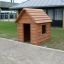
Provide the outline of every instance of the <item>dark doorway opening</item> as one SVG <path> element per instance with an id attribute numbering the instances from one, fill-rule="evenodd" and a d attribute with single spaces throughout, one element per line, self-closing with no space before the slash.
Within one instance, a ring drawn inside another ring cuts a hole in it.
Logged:
<path id="1" fill-rule="evenodd" d="M 24 42 L 30 42 L 30 24 L 25 24 L 23 25 L 24 29 Z"/>

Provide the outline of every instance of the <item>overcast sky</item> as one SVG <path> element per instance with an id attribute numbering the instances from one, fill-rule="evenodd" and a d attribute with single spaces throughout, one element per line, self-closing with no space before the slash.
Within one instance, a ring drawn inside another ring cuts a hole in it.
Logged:
<path id="1" fill-rule="evenodd" d="M 27 0 L 14 0 L 14 2 L 19 3 L 26 1 Z M 10 2 L 12 0 L 0 0 L 1 1 L 5 1 Z"/>

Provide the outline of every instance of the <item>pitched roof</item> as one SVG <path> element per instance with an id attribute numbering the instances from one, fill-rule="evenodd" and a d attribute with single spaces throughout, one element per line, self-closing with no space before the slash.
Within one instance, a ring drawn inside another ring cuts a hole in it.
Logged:
<path id="1" fill-rule="evenodd" d="M 18 6 L 14 6 L 11 8 L 15 9 L 18 9 L 26 7 L 55 7 L 64 6 L 64 0 L 28 0 L 24 2 L 17 5 Z"/>
<path id="2" fill-rule="evenodd" d="M 8 2 L 0 1 L 0 8 L 10 8 L 10 7 L 18 4 L 19 3 L 14 3 Z"/>
<path id="3" fill-rule="evenodd" d="M 40 23 L 51 22 L 51 20 L 49 16 L 41 9 L 34 9 L 28 8 L 24 8 L 21 12 L 16 21 L 17 23 L 20 18 L 20 16 L 21 18 L 23 14 L 21 13 L 25 12 L 29 14 L 28 15 L 36 22 L 34 23 Z"/>

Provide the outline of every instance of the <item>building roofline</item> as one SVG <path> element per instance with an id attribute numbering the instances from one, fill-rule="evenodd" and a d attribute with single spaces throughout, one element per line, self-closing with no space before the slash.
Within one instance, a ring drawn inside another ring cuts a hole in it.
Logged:
<path id="1" fill-rule="evenodd" d="M 52 0 L 47 1 L 49 0 L 36 0 L 38 1 L 34 0 L 36 1 L 32 0 L 28 0 L 22 3 L 18 4 L 18 6 L 14 6 L 10 8 L 12 9 L 16 9 L 27 8 L 40 8 L 38 7 L 42 8 L 40 7 L 44 8 L 49 7 L 47 8 L 52 7 L 64 7 L 64 2 L 61 1 L 63 0 L 54 0 L 52 5 Z M 59 1 L 59 2 L 58 3 L 58 1 Z M 42 2 L 44 3 L 41 3 Z M 47 5 L 47 3 L 48 3 L 48 4 Z"/>

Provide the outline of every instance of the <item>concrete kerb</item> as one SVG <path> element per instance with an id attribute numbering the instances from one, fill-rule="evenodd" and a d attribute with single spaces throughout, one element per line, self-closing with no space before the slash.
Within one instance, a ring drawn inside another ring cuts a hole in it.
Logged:
<path id="1" fill-rule="evenodd" d="M 41 46 L 34 45 L 26 43 L 16 41 L 9 39 L 4 38 L 0 38 L 1 39 L 10 41 L 15 43 L 16 44 L 20 44 L 20 45 L 24 44 L 25 45 L 26 44 L 32 46 L 41 48 L 53 51 L 63 52 L 64 54 L 64 51 L 57 49 L 50 48 Z"/>

